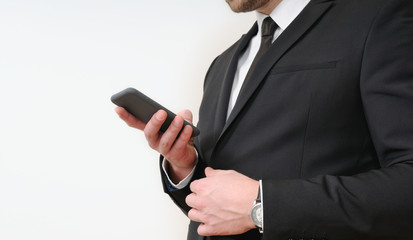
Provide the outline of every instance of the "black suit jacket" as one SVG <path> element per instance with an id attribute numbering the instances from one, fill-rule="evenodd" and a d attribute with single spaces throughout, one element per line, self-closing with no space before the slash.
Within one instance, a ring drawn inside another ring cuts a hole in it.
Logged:
<path id="1" fill-rule="evenodd" d="M 226 122 L 227 106 L 238 58 L 257 31 L 256 25 L 236 43 L 214 60 L 206 76 L 198 124 L 201 134 L 195 141 L 199 154 L 199 164 L 194 179 L 203 177 L 203 167 L 208 166 L 218 169 L 232 169 L 255 179 L 263 179 L 264 232 L 262 236 L 255 230 L 239 236 L 213 237 L 208 239 L 327 239 L 363 240 L 374 239 L 413 239 L 413 0 L 313 0 L 274 43 L 257 64 L 251 78 L 241 93 L 230 116 Z M 165 187 L 166 191 L 185 213 L 189 210 L 184 198 L 190 193 L 188 188 L 171 192 Z M 190 223 L 188 239 L 205 239 L 196 235 L 197 223 Z"/>

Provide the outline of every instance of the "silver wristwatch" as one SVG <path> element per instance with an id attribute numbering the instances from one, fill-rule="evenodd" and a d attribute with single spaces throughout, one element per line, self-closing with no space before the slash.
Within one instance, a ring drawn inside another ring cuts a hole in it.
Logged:
<path id="1" fill-rule="evenodd" d="M 249 214 L 252 220 L 260 232 L 261 233 L 263 233 L 263 213 L 262 208 L 260 187 L 259 186 L 258 196 L 256 200 L 254 202 L 252 209 L 251 209 Z"/>

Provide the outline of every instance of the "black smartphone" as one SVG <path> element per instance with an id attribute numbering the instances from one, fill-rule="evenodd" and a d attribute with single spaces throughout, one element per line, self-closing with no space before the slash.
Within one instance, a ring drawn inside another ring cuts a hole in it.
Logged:
<path id="1" fill-rule="evenodd" d="M 164 110 L 167 114 L 167 118 L 164 123 L 161 127 L 160 131 L 165 132 L 175 117 L 177 115 L 172 112 L 155 101 L 134 88 L 128 88 L 115 94 L 111 97 L 111 101 L 118 106 L 122 107 L 134 116 L 139 119 L 146 123 L 150 120 L 153 115 L 159 110 Z M 186 121 L 184 121 L 184 128 L 187 124 L 193 128 L 192 137 L 198 136 L 200 132 L 199 129 Z"/>

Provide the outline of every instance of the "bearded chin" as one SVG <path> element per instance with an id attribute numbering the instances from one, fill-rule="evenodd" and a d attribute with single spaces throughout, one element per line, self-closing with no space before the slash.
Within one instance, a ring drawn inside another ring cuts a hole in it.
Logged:
<path id="1" fill-rule="evenodd" d="M 226 0 L 226 1 L 232 10 L 233 11 L 237 13 L 244 12 L 248 12 L 253 11 L 263 6 L 268 2 L 271 0 Z"/>

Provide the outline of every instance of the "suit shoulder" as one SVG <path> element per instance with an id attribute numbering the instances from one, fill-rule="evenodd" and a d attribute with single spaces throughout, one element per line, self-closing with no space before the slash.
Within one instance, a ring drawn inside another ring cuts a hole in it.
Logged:
<path id="1" fill-rule="evenodd" d="M 367 13 L 371 11 L 374 12 L 380 9 L 386 5 L 386 4 L 390 4 L 400 2 L 409 2 L 410 0 L 407 1 L 403 0 L 332 0 L 334 4 L 336 4 L 340 6 L 345 6 L 353 8 L 356 12 L 356 10 L 361 10 Z"/>

